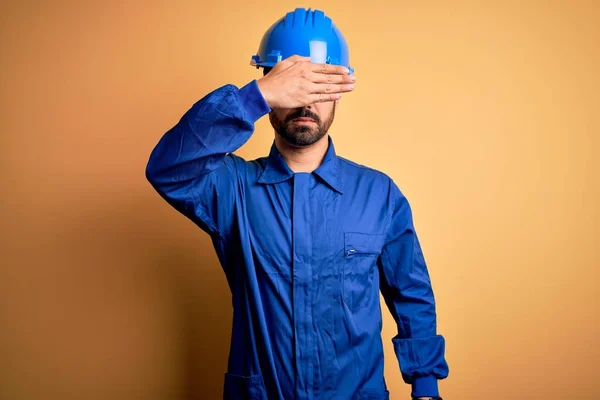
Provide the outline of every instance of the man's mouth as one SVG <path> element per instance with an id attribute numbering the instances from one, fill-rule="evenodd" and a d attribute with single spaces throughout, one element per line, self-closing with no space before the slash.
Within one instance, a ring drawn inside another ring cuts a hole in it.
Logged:
<path id="1" fill-rule="evenodd" d="M 306 117 L 302 117 L 300 118 L 296 118 L 291 121 L 294 122 L 311 122 L 316 123 L 316 121 L 314 119 Z"/>

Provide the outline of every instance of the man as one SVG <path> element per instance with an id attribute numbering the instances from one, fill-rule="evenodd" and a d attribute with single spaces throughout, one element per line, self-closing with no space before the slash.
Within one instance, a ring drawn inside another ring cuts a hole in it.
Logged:
<path id="1" fill-rule="evenodd" d="M 329 131 L 340 95 L 352 91 L 355 80 L 349 67 L 347 45 L 337 27 L 320 11 L 297 9 L 275 23 L 264 36 L 257 56 L 253 56 L 253 65 L 265 68 L 263 77 L 240 88 L 229 84 L 215 90 L 194 104 L 174 127 L 165 133 L 151 155 L 145 175 L 162 197 L 209 234 L 232 291 L 233 325 L 228 367 L 224 380 L 224 399 L 389 399 L 389 394 L 383 374 L 382 322 L 379 289 L 397 324 L 399 334 L 392 339 L 404 381 L 411 384 L 413 398 L 437 398 L 437 380 L 448 376 L 448 367 L 444 357 L 444 338 L 436 333 L 435 303 L 428 272 L 414 227 L 409 203 L 392 179 L 383 173 L 337 156 Z M 253 135 L 255 121 L 268 113 L 276 135 L 268 157 L 247 161 L 233 153 Z"/>

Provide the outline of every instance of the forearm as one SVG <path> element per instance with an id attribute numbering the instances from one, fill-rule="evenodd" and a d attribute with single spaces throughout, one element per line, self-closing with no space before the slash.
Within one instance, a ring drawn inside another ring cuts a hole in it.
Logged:
<path id="1" fill-rule="evenodd" d="M 410 205 L 398 188 L 391 182 L 391 196 L 394 206 L 385 245 L 380 258 L 381 276 L 380 287 L 387 306 L 397 324 L 398 333 L 392 340 L 404 382 L 412 385 L 412 397 L 438 396 L 438 380 L 448 376 L 448 366 L 444 357 L 445 347 L 444 337 L 437 334 L 435 300 L 428 270 L 414 226 Z"/>
<path id="2" fill-rule="evenodd" d="M 413 286 L 407 286 L 403 292 L 390 288 L 382 288 L 389 309 L 397 322 L 398 333 L 392 340 L 403 379 L 407 383 L 412 385 L 412 396 L 438 396 L 438 380 L 446 377 L 448 373 L 448 367 L 444 357 L 445 347 L 445 341 L 443 336 L 437 334 L 436 327 L 435 303 L 431 287 L 424 282 L 419 283 L 413 282 Z"/>
<path id="3" fill-rule="evenodd" d="M 232 85 L 226 85 L 213 91 L 194 104 L 183 116 L 175 126 L 165 133 L 151 153 L 146 169 L 146 177 L 156 187 L 175 186 L 209 173 L 222 165 L 227 154 L 240 148 L 253 134 L 255 121 L 270 110 L 260 93 L 254 80 L 240 89 Z"/>

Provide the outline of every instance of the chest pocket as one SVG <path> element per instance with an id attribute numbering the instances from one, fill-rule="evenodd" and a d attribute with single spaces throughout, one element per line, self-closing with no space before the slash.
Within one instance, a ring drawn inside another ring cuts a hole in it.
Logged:
<path id="1" fill-rule="evenodd" d="M 374 291 L 378 294 L 378 283 L 374 288 L 374 271 L 385 240 L 385 235 L 381 234 L 377 234 L 354 232 L 344 232 L 344 262 L 343 285 L 342 289 L 343 293 L 343 300 L 346 305 L 351 311 L 355 311 L 369 304 Z"/>

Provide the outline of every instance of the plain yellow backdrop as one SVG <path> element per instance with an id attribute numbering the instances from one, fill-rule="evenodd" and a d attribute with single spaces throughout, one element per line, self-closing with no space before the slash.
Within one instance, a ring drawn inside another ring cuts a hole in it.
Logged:
<path id="1" fill-rule="evenodd" d="M 1 181 L 0 300 L 0 399 L 219 399 L 230 336 L 231 306 L 226 282 L 207 236 L 158 197 L 144 178 L 144 168 L 152 147 L 195 101 L 226 82 L 240 86 L 262 75 L 248 64 L 265 30 L 284 13 L 300 6 L 323 9 L 346 35 L 357 78 L 356 90 L 342 99 L 331 132 L 339 155 L 388 173 L 409 198 L 436 295 L 439 331 L 446 339 L 450 376 L 440 383 L 441 394 L 448 400 L 598 398 L 600 371 L 598 276 L 599 261 L 600 3 L 593 1 L 326 1 L 142 1 L 3 2 L 0 8 L 0 175 Z M 395 333 L 392 317 L 384 312 L 385 372 L 393 400 L 409 399 L 410 386 L 403 384 L 390 340 Z M 254 136 L 237 153 L 248 159 L 265 156 L 274 137 L 267 118 L 260 120 Z"/>

